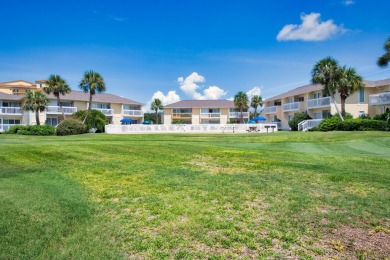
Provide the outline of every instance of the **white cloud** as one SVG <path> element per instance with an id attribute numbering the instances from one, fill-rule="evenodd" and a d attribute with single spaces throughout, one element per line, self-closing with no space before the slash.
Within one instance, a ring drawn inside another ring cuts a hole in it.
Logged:
<path id="1" fill-rule="evenodd" d="M 352 0 L 344 0 L 342 3 L 346 6 L 352 5 L 356 3 Z"/>
<path id="2" fill-rule="evenodd" d="M 176 92 L 175 90 L 172 90 L 168 92 L 167 95 L 164 95 L 164 93 L 160 91 L 155 92 L 152 97 L 143 108 L 142 108 L 144 112 L 150 112 L 150 106 L 154 99 L 160 99 L 163 105 L 163 106 L 176 102 L 180 101 L 180 97 Z"/>
<path id="3" fill-rule="evenodd" d="M 193 99 L 199 100 L 210 99 L 219 99 L 227 94 L 227 92 L 217 86 L 210 86 L 206 89 L 203 90 L 203 94 L 199 92 L 199 89 L 203 88 L 199 85 L 199 83 L 203 83 L 206 81 L 204 77 L 195 72 L 192 72 L 188 77 L 184 78 L 185 77 L 180 77 L 178 78 L 178 82 L 180 86 L 180 88 L 185 94 Z"/>
<path id="4" fill-rule="evenodd" d="M 247 95 L 249 100 L 251 100 L 254 95 L 256 95 L 260 96 L 261 92 L 261 91 L 260 87 L 254 86 L 256 87 L 254 87 L 250 90 L 246 92 Z"/>
<path id="5" fill-rule="evenodd" d="M 302 13 L 300 19 L 302 20 L 302 24 L 299 25 L 295 24 L 289 24 L 284 26 L 277 36 L 277 40 L 280 41 L 300 40 L 307 41 L 322 41 L 328 39 L 333 36 L 340 33 L 344 33 L 346 30 L 343 25 L 336 25 L 332 19 L 328 20 L 324 22 L 321 22 L 319 13 L 313 13 L 308 14 Z"/>

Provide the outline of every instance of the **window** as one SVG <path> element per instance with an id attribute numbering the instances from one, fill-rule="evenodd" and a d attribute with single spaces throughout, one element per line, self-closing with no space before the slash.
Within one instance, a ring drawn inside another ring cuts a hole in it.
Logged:
<path id="1" fill-rule="evenodd" d="M 123 109 L 126 110 L 140 110 L 140 107 L 138 106 L 127 105 L 123 105 Z"/>
<path id="2" fill-rule="evenodd" d="M 173 113 L 192 113 L 192 109 L 191 108 L 187 109 L 185 108 L 181 108 L 183 109 L 173 109 Z"/>
<path id="3" fill-rule="evenodd" d="M 304 97 L 299 97 L 298 100 L 298 102 L 303 102 L 304 101 Z"/>
<path id="4" fill-rule="evenodd" d="M 20 119 L 3 119 L 3 124 L 13 124 L 11 125 L 16 124 L 20 124 Z"/>
<path id="5" fill-rule="evenodd" d="M 322 119 L 323 117 L 323 116 L 322 112 L 317 112 L 313 114 L 313 119 Z"/>
<path id="6" fill-rule="evenodd" d="M 60 123 L 59 122 L 58 118 L 47 118 L 45 124 L 52 126 L 56 126 Z"/>
<path id="7" fill-rule="evenodd" d="M 19 89 L 12 89 L 12 92 L 15 93 L 19 93 Z"/>
<path id="8" fill-rule="evenodd" d="M 364 89 L 360 89 L 359 92 L 359 101 L 360 103 L 364 103 L 365 101 L 365 97 L 364 96 L 365 94 Z"/>
<path id="9" fill-rule="evenodd" d="M 21 103 L 11 102 L 2 102 L 2 106 L 5 107 L 21 107 Z"/>
<path id="10" fill-rule="evenodd" d="M 99 109 L 110 109 L 110 104 L 109 104 L 93 103 L 92 105 L 92 109 L 96 108 Z"/>
<path id="11" fill-rule="evenodd" d="M 281 106 L 281 101 L 275 101 L 274 104 L 274 106 Z"/>
<path id="12" fill-rule="evenodd" d="M 201 111 L 201 113 L 220 113 L 220 109 L 214 109 L 202 108 Z"/>
<path id="13" fill-rule="evenodd" d="M 365 111 L 359 111 L 359 117 L 365 116 Z"/>

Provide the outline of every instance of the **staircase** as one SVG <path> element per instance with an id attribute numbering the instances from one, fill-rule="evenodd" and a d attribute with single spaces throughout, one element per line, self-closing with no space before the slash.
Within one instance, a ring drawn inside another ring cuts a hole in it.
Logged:
<path id="1" fill-rule="evenodd" d="M 298 131 L 307 131 L 314 127 L 316 127 L 324 120 L 322 119 L 312 119 L 308 120 L 305 120 L 299 123 L 298 126 Z"/>

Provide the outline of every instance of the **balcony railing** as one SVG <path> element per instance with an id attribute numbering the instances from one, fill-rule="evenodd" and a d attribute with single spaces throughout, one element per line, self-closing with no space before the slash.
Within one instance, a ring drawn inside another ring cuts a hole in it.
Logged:
<path id="1" fill-rule="evenodd" d="M 191 118 L 192 117 L 192 113 L 173 113 L 173 117 L 187 118 Z"/>
<path id="2" fill-rule="evenodd" d="M 62 114 L 61 108 L 58 106 L 49 106 L 47 107 L 46 108 L 46 113 L 49 114 Z M 62 111 L 63 110 L 65 114 L 72 114 L 76 112 L 77 112 L 77 107 L 62 107 Z"/>
<path id="3" fill-rule="evenodd" d="M 277 106 L 269 106 L 271 107 L 266 107 L 264 108 L 264 112 L 265 114 L 276 113 L 277 111 Z"/>
<path id="4" fill-rule="evenodd" d="M 9 114 L 13 115 L 18 114 L 22 114 L 22 110 L 21 107 L 0 107 L 0 114 Z"/>
<path id="5" fill-rule="evenodd" d="M 125 115 L 134 116 L 140 116 L 142 117 L 144 113 L 143 112 L 142 110 L 123 110 L 123 114 Z"/>
<path id="6" fill-rule="evenodd" d="M 369 104 L 374 106 L 383 105 L 390 105 L 390 92 L 385 92 L 387 93 L 383 93 L 371 95 L 369 97 Z"/>
<path id="7" fill-rule="evenodd" d="M 330 97 L 322 97 L 324 98 L 312 99 L 307 101 L 307 108 L 310 109 L 314 108 L 329 107 L 331 102 Z"/>
<path id="8" fill-rule="evenodd" d="M 96 108 L 92 108 L 92 109 L 100 111 L 104 114 L 107 115 L 112 115 L 114 114 L 114 110 L 112 109 L 108 109 Z"/>
<path id="9" fill-rule="evenodd" d="M 241 118 L 241 113 L 239 112 L 230 112 L 229 114 L 229 118 Z M 242 115 L 243 113 L 243 118 L 249 118 L 249 112 L 243 112 Z"/>
<path id="10" fill-rule="evenodd" d="M 201 113 L 200 116 L 202 118 L 220 118 L 221 114 L 222 113 Z"/>
<path id="11" fill-rule="evenodd" d="M 283 104 L 283 111 L 294 111 L 299 110 L 299 102 L 295 102 L 291 103 Z"/>

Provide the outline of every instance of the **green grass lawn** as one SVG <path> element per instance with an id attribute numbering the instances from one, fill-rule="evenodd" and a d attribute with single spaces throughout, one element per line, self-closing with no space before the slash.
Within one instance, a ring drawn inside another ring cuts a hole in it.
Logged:
<path id="1" fill-rule="evenodd" d="M 300 258 L 304 259 L 339 258 L 382 259 L 390 256 L 390 132 L 311 132 L 305 133 L 279 132 L 270 134 L 204 135 L 183 134 L 169 135 L 118 135 L 92 134 L 64 137 L 35 137 L 0 134 L 0 259 L 97 259 L 128 258 L 132 259 L 153 258 L 186 259 L 199 258 L 222 259 L 231 258 Z"/>

